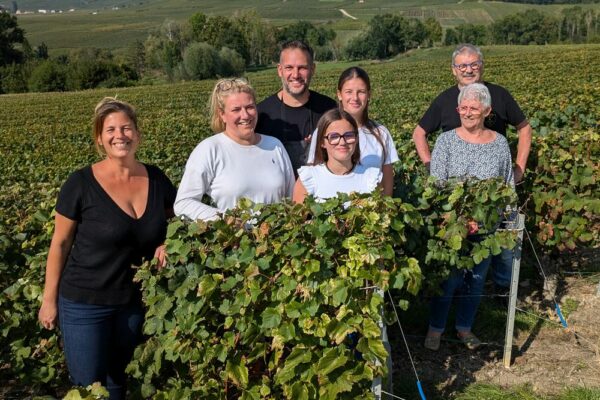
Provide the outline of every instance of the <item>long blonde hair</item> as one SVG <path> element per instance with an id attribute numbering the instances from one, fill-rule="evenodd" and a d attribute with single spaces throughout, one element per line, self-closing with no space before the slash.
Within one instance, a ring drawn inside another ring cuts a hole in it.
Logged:
<path id="1" fill-rule="evenodd" d="M 256 101 L 256 96 L 255 91 L 245 78 L 228 78 L 226 79 L 221 79 L 216 83 L 211 96 L 209 104 L 211 129 L 216 133 L 223 132 L 225 129 L 225 124 L 218 113 L 224 111 L 225 104 L 225 100 L 229 95 L 239 93 L 247 93 L 251 95 L 254 101 Z"/>

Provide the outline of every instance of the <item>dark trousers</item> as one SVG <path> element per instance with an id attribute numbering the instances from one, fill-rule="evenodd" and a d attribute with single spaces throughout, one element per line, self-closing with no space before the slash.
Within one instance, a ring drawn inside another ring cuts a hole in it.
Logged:
<path id="1" fill-rule="evenodd" d="M 94 305 L 75 302 L 59 296 L 59 321 L 64 343 L 64 348 L 67 365 L 72 383 L 84 387 L 99 381 L 109 392 L 111 400 L 124 399 L 126 394 L 126 379 L 125 368 L 132 358 L 135 347 L 140 343 L 144 314 L 142 306 L 137 304 L 109 306 L 105 305 Z"/>

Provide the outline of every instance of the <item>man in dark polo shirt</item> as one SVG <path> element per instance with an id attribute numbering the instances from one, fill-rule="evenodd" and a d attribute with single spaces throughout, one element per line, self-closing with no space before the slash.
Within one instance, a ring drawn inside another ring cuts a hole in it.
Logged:
<path id="1" fill-rule="evenodd" d="M 258 121 L 255 132 L 275 137 L 281 141 L 289 154 L 295 173 L 306 162 L 306 152 L 310 144 L 309 140 L 317 125 L 319 119 L 323 113 L 337 106 L 336 102 L 332 99 L 309 89 L 310 82 L 315 70 L 315 65 L 313 59 L 313 50 L 306 43 L 297 40 L 284 43 L 281 48 L 280 55 L 280 61 L 277 67 L 278 74 L 282 82 L 282 88 L 276 93 L 268 97 L 258 104 Z"/>
<path id="2" fill-rule="evenodd" d="M 514 169 L 514 177 L 515 183 L 521 181 L 525 170 L 530 149 L 532 136 L 532 129 L 522 111 L 510 93 L 503 87 L 482 80 L 484 68 L 483 56 L 479 48 L 470 44 L 461 44 L 453 51 L 451 70 L 458 83 L 440 94 L 432 103 L 421 119 L 413 133 L 413 139 L 419 156 L 425 165 L 429 166 L 431 155 L 427 139 L 427 134 L 440 130 L 444 132 L 457 128 L 461 125 L 460 117 L 457 111 L 457 99 L 461 88 L 469 84 L 477 82 L 485 84 L 490 91 L 492 102 L 492 110 L 484 123 L 485 127 L 506 136 L 506 129 L 509 124 L 516 127 L 518 134 L 517 154 Z M 492 278 L 498 291 L 503 292 L 510 284 L 513 251 L 505 251 L 492 259 L 493 271 Z"/>

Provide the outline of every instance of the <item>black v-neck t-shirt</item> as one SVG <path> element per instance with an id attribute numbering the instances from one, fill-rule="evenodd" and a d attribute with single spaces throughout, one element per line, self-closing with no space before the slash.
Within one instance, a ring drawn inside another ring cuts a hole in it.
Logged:
<path id="1" fill-rule="evenodd" d="M 131 267 L 141 265 L 142 261 L 152 259 L 156 248 L 164 242 L 167 225 L 167 216 L 166 211 L 172 209 L 176 193 L 175 187 L 161 170 L 151 165 L 145 165 L 149 179 L 147 204 L 144 213 L 137 219 L 130 216 L 116 204 L 95 178 L 90 165 L 71 174 L 60 190 L 56 207 L 58 213 L 77 222 L 76 230 L 72 248 L 68 256 L 60 281 L 60 294 L 70 300 L 87 304 L 110 305 L 122 305 L 141 300 L 141 294 L 138 286 L 133 281 L 135 270 Z"/>

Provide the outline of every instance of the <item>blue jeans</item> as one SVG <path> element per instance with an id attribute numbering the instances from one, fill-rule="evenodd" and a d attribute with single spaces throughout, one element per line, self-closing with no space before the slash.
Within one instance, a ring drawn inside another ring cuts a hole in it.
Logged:
<path id="1" fill-rule="evenodd" d="M 125 368 L 130 361 L 136 346 L 140 343 L 144 314 L 142 306 L 137 304 L 111 306 L 103 305 L 96 305 L 74 302 L 59 296 L 59 321 L 62 334 L 67 365 L 72 383 L 79 386 L 86 386 L 99 381 L 109 392 L 111 400 L 118 399 L 124 399 L 126 395 L 126 379 Z"/>
<path id="2" fill-rule="evenodd" d="M 495 256 L 492 256 L 492 280 L 495 284 L 497 286 L 504 288 L 509 288 L 511 283 L 512 269 L 513 256 L 514 254 L 513 250 L 503 249 L 501 253 Z"/>
<path id="3" fill-rule="evenodd" d="M 470 331 L 480 302 L 488 269 L 491 261 L 491 256 L 479 263 L 470 270 L 452 270 L 449 277 L 442 285 L 443 295 L 434 297 L 431 302 L 430 323 L 429 330 L 436 332 L 443 332 L 445 327 L 452 300 L 455 293 L 460 296 L 457 300 L 457 307 L 455 327 L 459 331 Z"/>

